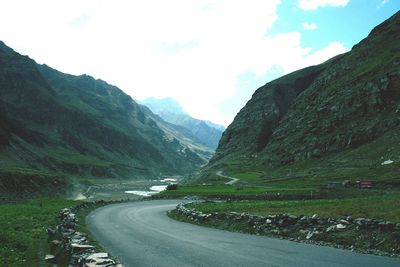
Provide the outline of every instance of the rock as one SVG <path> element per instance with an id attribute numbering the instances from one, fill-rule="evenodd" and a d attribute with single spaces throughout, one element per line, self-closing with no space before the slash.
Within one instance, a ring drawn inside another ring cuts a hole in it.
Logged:
<path id="1" fill-rule="evenodd" d="M 98 259 L 101 259 L 108 258 L 108 253 L 102 252 L 98 253 L 95 253 L 91 254 L 88 256 L 86 258 L 87 261 Z"/>
<path id="2" fill-rule="evenodd" d="M 68 238 L 72 236 L 75 232 L 75 230 L 73 229 L 65 228 L 59 225 L 58 224 L 58 229 L 59 233 L 65 238 Z"/>
<path id="3" fill-rule="evenodd" d="M 338 224 L 334 227 L 336 227 L 336 229 L 345 229 L 346 227 L 346 226 L 342 224 Z"/>
<path id="4" fill-rule="evenodd" d="M 347 220 L 341 219 L 339 222 L 344 225 L 349 225 L 350 224 Z"/>
<path id="5" fill-rule="evenodd" d="M 276 234 L 276 235 L 280 235 L 281 232 L 277 229 L 273 229 L 269 232 Z"/>
<path id="6" fill-rule="evenodd" d="M 188 217 L 192 215 L 197 218 L 217 218 L 232 222 L 232 221 L 243 222 L 247 223 L 249 228 L 254 229 L 254 234 L 259 235 L 265 233 L 269 233 L 281 238 L 293 240 L 294 237 L 303 242 L 316 244 L 331 245 L 335 245 L 334 235 L 325 234 L 322 236 L 317 236 L 321 233 L 331 233 L 337 231 L 342 231 L 347 234 L 346 230 L 356 231 L 367 228 L 372 234 L 372 238 L 374 238 L 374 234 L 378 231 L 383 234 L 392 233 L 400 228 L 400 223 L 394 223 L 389 221 L 372 219 L 360 218 L 353 219 L 351 216 L 339 219 L 318 217 L 317 213 L 310 217 L 301 215 L 297 216 L 286 214 L 279 214 L 263 216 L 258 216 L 245 213 L 218 213 L 204 214 L 194 209 L 190 209 L 190 213 L 184 214 Z M 179 206 L 179 210 L 189 210 L 183 206 Z M 320 241 L 319 239 L 330 240 L 329 242 Z M 400 251 L 400 247 L 397 248 L 397 251 Z M 335 244 L 339 247 L 345 247 Z M 358 241 L 358 239 L 353 242 Z"/>
<path id="7" fill-rule="evenodd" d="M 365 223 L 365 218 L 356 218 L 355 221 L 356 224 L 360 226 L 364 225 Z"/>
<path id="8" fill-rule="evenodd" d="M 395 161 L 393 161 L 389 159 L 390 160 L 387 160 L 381 163 L 381 165 L 388 165 L 393 163 Z"/>
<path id="9" fill-rule="evenodd" d="M 58 240 L 52 240 L 51 244 L 58 246 L 63 249 L 65 254 L 71 254 L 70 267 L 84 266 L 88 267 L 92 266 L 101 267 L 113 267 L 117 266 L 122 267 L 113 260 L 109 258 L 107 253 L 103 252 L 99 253 L 95 253 L 95 247 L 88 244 L 87 238 L 86 234 L 75 231 L 75 228 L 78 222 L 77 216 L 73 213 L 71 209 L 62 209 L 57 216 L 59 222 L 56 228 L 55 232 L 62 241 Z M 192 213 L 196 216 L 201 218 L 205 217 L 205 214 L 199 213 L 192 209 L 188 209 L 182 205 L 178 205 L 179 211 L 187 216 Z M 49 261 L 55 257 L 49 254 L 44 258 Z"/>
<path id="10" fill-rule="evenodd" d="M 48 235 L 55 235 L 56 234 L 56 230 L 55 230 L 51 228 L 47 228 L 46 231 Z"/>
<path id="11" fill-rule="evenodd" d="M 307 221 L 308 219 L 308 217 L 306 216 L 302 216 L 300 219 L 300 221 Z"/>
<path id="12" fill-rule="evenodd" d="M 314 232 L 310 232 L 312 231 L 308 232 L 307 236 L 306 237 L 307 240 L 311 239 L 314 234 Z"/>
<path id="13" fill-rule="evenodd" d="M 99 259 L 98 261 L 87 263 L 86 264 L 87 267 L 108 267 L 115 266 L 116 262 L 111 259 Z"/>
<path id="14" fill-rule="evenodd" d="M 53 240 L 50 242 L 54 245 L 58 246 L 62 244 L 62 242 L 58 240 Z"/>
<path id="15" fill-rule="evenodd" d="M 44 260 L 49 261 L 55 259 L 55 256 L 51 254 L 46 254 L 44 258 Z"/>
<path id="16" fill-rule="evenodd" d="M 90 251 L 94 250 L 94 246 L 90 245 L 86 245 L 73 243 L 71 245 L 72 253 L 77 253 L 85 251 Z"/>
<path id="17" fill-rule="evenodd" d="M 326 230 L 326 232 L 331 232 L 335 230 L 336 229 L 336 225 L 331 225 L 333 226 L 329 226 Z"/>

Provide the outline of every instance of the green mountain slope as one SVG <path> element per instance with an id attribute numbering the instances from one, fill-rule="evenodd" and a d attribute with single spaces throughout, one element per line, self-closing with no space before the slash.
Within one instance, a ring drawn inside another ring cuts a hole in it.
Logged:
<path id="1" fill-rule="evenodd" d="M 331 177 L 354 177 L 363 178 L 362 174 L 367 174 L 369 169 L 377 170 L 382 167 L 380 163 L 391 157 L 395 166 L 400 159 L 399 149 L 400 111 L 400 12 L 396 14 L 374 29 L 369 36 L 353 47 L 350 52 L 337 56 L 320 65 L 309 67 L 292 73 L 273 81 L 258 89 L 243 109 L 238 113 L 233 122 L 224 133 L 215 155 L 208 166 L 209 169 L 243 170 L 253 168 L 261 171 L 267 176 L 281 176 L 290 173 L 303 171 L 307 174 L 309 170 L 324 169 L 317 166 L 323 164 Z M 394 170 L 388 170 L 393 179 L 400 174 Z M 378 149 L 377 139 L 382 145 L 382 149 Z"/>
<path id="2" fill-rule="evenodd" d="M 159 127 L 163 124 L 146 108 L 140 106 L 118 88 L 86 75 L 76 76 L 65 74 L 44 65 L 38 65 L 32 60 L 15 52 L 0 42 L 0 184 L 7 184 L 9 175 L 1 175 L 1 171 L 8 172 L 12 169 L 42 171 L 56 175 L 63 174 L 67 176 L 137 178 L 165 174 L 181 174 L 191 172 L 204 164 L 211 154 L 208 149 L 198 144 L 193 144 L 191 140 L 173 134 L 172 126 Z"/>
<path id="3" fill-rule="evenodd" d="M 194 136 L 197 138 L 198 142 L 213 150 L 217 148 L 220 139 L 225 128 L 223 126 L 212 123 L 212 122 L 196 119 L 187 114 L 180 105 L 175 99 L 169 98 L 158 99 L 151 97 L 141 101 L 142 104 L 147 106 L 155 113 L 161 117 L 161 118 L 170 123 L 181 126 L 190 132 Z"/>

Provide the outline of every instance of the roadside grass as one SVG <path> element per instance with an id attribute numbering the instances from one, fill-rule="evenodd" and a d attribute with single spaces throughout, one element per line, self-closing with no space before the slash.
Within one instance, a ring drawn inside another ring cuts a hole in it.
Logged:
<path id="1" fill-rule="evenodd" d="M 375 162 L 363 161 L 362 159 L 350 158 L 353 157 L 346 154 L 340 157 L 337 155 L 322 159 L 317 159 L 304 161 L 273 169 L 255 165 L 249 167 L 244 158 L 243 163 L 247 167 L 227 168 L 224 174 L 241 179 L 238 184 L 245 185 L 254 185 L 296 187 L 311 187 L 316 188 L 325 186 L 330 182 L 342 182 L 346 180 L 352 181 L 365 180 L 374 180 L 378 186 L 391 187 L 400 185 L 400 159 L 393 163 L 388 165 L 381 165 L 381 162 Z M 386 159 L 390 159 L 390 157 L 383 157 L 382 162 Z"/>
<path id="2" fill-rule="evenodd" d="M 306 215 L 311 216 L 315 214 L 321 217 L 330 218 L 339 218 L 347 216 L 375 219 L 382 219 L 400 223 L 400 195 L 391 195 L 389 196 L 376 196 L 355 198 L 337 199 L 309 200 L 303 200 L 299 201 L 295 200 L 287 201 L 262 201 L 256 200 L 221 202 L 210 202 L 192 203 L 189 206 L 205 213 L 218 212 L 243 212 L 261 215 L 269 215 L 286 213 L 296 215 Z"/>
<path id="3" fill-rule="evenodd" d="M 307 239 L 307 232 L 299 231 L 292 227 L 278 230 L 274 228 L 269 229 L 253 227 L 255 226 L 247 220 L 229 220 L 225 218 L 219 218 L 208 220 L 197 220 L 179 213 L 175 210 L 168 212 L 169 217 L 180 221 L 208 227 L 235 232 L 269 236 L 271 237 L 288 239 L 293 241 L 313 243 L 320 245 L 325 245 L 337 247 L 342 249 L 345 248 L 358 251 L 362 253 L 368 253 L 391 256 L 399 256 L 400 248 L 399 246 L 400 236 L 399 232 L 390 232 L 378 230 L 362 229 L 349 229 L 345 231 L 320 232 L 311 240 Z"/>
<path id="4" fill-rule="evenodd" d="M 313 189 L 311 188 L 294 188 L 274 187 L 276 188 L 268 187 L 246 187 L 242 186 L 220 185 L 194 185 L 190 186 L 178 186 L 177 190 L 169 190 L 163 191 L 156 197 L 164 197 L 169 198 L 189 196 L 219 197 L 240 196 L 247 196 L 252 197 L 256 196 L 277 195 L 304 195 L 308 196 Z"/>
<path id="5" fill-rule="evenodd" d="M 49 249 L 47 241 L 47 235 L 45 231 L 47 227 L 55 225 L 55 218 L 60 209 L 78 204 L 80 202 L 58 198 L 47 198 L 45 199 L 38 199 L 11 204 L 4 204 L 0 205 L 0 266 L 45 266 L 44 257 Z"/>
<path id="6" fill-rule="evenodd" d="M 57 247 L 53 247 L 49 242 L 50 240 L 46 232 L 46 228 L 55 226 L 57 215 L 61 209 L 74 207 L 81 204 L 81 207 L 76 212 L 79 222 L 76 230 L 83 233 L 87 234 L 89 242 L 96 247 L 99 251 L 103 250 L 96 240 L 92 238 L 90 233 L 86 227 L 85 220 L 86 216 L 93 210 L 110 203 L 100 201 L 95 203 L 89 202 L 85 203 L 80 201 L 69 200 L 61 198 L 45 198 L 31 200 L 10 204 L 0 204 L 0 267 L 17 266 L 54 266 L 54 264 L 45 262 L 44 259 L 45 254 L 53 254 L 57 256 L 57 266 L 68 266 L 69 262 L 69 258 Z"/>

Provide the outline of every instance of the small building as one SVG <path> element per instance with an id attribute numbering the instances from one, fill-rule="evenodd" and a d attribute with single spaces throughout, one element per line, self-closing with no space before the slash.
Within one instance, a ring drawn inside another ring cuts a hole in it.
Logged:
<path id="1" fill-rule="evenodd" d="M 177 190 L 178 184 L 174 183 L 171 183 L 167 185 L 166 190 Z"/>

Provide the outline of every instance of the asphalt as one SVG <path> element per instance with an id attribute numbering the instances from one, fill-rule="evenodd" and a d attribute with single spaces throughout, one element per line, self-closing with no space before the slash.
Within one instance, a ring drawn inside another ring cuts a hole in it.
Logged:
<path id="1" fill-rule="evenodd" d="M 176 221 L 167 217 L 166 212 L 174 208 L 180 201 L 176 200 L 154 200 L 110 205 L 98 209 L 89 214 L 86 219 L 89 230 L 105 249 L 118 258 L 125 267 L 160 266 L 182 267 L 187 266 L 264 266 L 322 267 L 329 266 L 351 266 L 370 267 L 400 266 L 400 259 L 355 253 L 350 251 L 327 247 L 294 242 L 266 237 L 236 233 L 203 227 Z"/>

